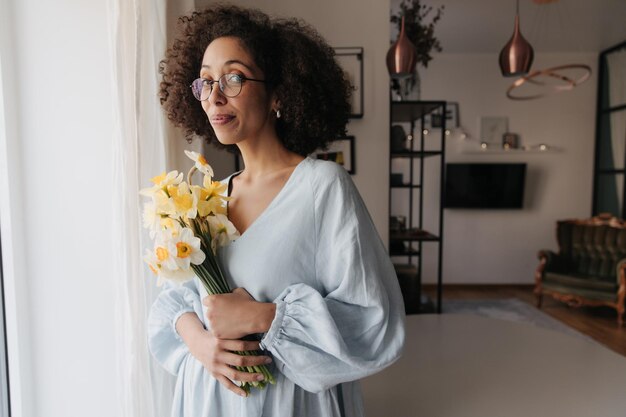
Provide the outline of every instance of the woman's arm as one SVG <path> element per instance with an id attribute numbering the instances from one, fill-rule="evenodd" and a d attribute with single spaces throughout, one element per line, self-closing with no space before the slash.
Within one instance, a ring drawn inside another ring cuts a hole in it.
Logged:
<path id="1" fill-rule="evenodd" d="M 237 371 L 233 366 L 254 366 L 271 363 L 271 359 L 266 356 L 242 356 L 231 352 L 236 351 L 250 351 L 259 350 L 259 341 L 248 341 L 221 339 L 214 336 L 210 331 L 205 329 L 198 317 L 195 313 L 185 313 L 176 321 L 176 330 L 188 347 L 190 352 L 204 367 L 214 377 L 226 388 L 239 395 L 246 396 L 246 392 L 231 381 L 246 381 L 247 382 L 260 381 L 264 378 L 262 374 Z"/>
<path id="2" fill-rule="evenodd" d="M 265 356 L 240 356 L 228 351 L 258 350 L 259 342 L 245 342 L 234 340 L 221 340 L 217 338 L 209 331 L 205 329 L 197 314 L 202 314 L 202 307 L 194 280 L 179 286 L 168 282 L 151 307 L 148 325 L 148 345 L 153 356 L 162 366 L 172 374 L 177 375 L 181 366 L 190 354 L 197 360 L 221 383 L 228 389 L 240 395 L 244 392 L 229 380 L 252 381 L 258 374 L 239 373 L 230 365 L 248 366 L 262 364 L 272 360 Z"/>
<path id="3" fill-rule="evenodd" d="M 343 382 L 359 379 L 379 371 L 399 358 L 404 344 L 404 306 L 396 275 L 390 259 L 362 200 L 346 171 L 336 164 L 324 163 L 319 165 L 320 173 L 311 179 L 315 216 L 315 254 L 301 254 L 314 257 L 315 264 L 314 279 L 308 282 L 289 286 L 274 301 L 276 308 L 275 317 L 270 328 L 261 341 L 261 347 L 271 352 L 278 368 L 285 376 L 307 391 L 318 392 Z"/>
<path id="4" fill-rule="evenodd" d="M 250 334 L 265 333 L 269 330 L 275 316 L 276 308 L 276 304 L 272 303 L 256 302 L 244 288 L 237 288 L 230 294 L 210 295 L 204 298 L 202 302 L 207 308 L 207 321 L 213 333 L 217 337 L 227 339 L 238 339 Z"/>

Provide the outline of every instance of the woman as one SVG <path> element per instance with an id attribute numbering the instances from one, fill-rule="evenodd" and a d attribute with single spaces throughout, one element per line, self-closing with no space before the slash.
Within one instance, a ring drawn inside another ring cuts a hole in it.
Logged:
<path id="1" fill-rule="evenodd" d="M 218 5 L 181 19 L 181 33 L 162 63 L 161 100 L 170 120 L 211 143 L 240 151 L 246 169 L 227 177 L 229 200 L 228 216 L 242 236 L 218 252 L 223 271 L 235 291 L 231 294 L 206 296 L 197 280 L 164 290 L 150 309 L 149 344 L 153 357 L 178 378 L 172 416 L 363 416 L 362 401 L 356 380 L 381 370 L 399 358 L 404 341 L 404 309 L 394 270 L 364 204 L 346 171 L 335 163 L 312 159 L 306 155 L 344 133 L 349 113 L 349 86 L 333 57 L 333 51 L 312 28 L 297 20 L 272 20 L 259 11 Z M 261 380 L 263 375 L 236 371 L 233 367 L 269 363 L 277 384 L 252 390 L 249 396 L 234 382 Z M 264 349 L 261 356 L 238 356 L 231 351 Z M 260 342 L 238 340 L 249 334 L 262 334 Z"/>

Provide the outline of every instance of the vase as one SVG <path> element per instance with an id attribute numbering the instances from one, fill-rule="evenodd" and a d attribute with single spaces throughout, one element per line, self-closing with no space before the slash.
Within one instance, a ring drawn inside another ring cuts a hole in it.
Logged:
<path id="1" fill-rule="evenodd" d="M 413 73 L 409 76 L 405 77 L 401 82 L 402 87 L 401 90 L 401 101 L 419 101 L 421 98 L 421 81 L 419 72 L 416 68 Z"/>

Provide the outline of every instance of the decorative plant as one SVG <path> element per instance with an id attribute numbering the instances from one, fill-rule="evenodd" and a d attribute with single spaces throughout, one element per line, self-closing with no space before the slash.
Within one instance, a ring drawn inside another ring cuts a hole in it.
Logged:
<path id="1" fill-rule="evenodd" d="M 415 45 L 417 52 L 417 63 L 427 67 L 428 63 L 432 58 L 431 51 L 441 52 L 442 48 L 440 42 L 434 35 L 434 29 L 436 24 L 440 19 L 445 8 L 444 4 L 436 8 L 432 6 L 421 4 L 421 0 L 403 0 L 400 5 L 400 14 L 392 15 L 390 21 L 396 24 L 400 31 L 402 16 L 405 16 L 405 32 L 410 41 Z M 432 13 L 434 13 L 431 21 L 427 24 L 427 18 Z"/>

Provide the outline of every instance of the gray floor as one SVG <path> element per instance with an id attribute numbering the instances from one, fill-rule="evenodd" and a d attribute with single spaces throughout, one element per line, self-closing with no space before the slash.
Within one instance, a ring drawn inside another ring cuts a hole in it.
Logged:
<path id="1" fill-rule="evenodd" d="M 552 330 L 548 330 L 529 324 L 465 314 L 444 314 L 440 315 L 416 315 L 407 317 L 407 340 L 403 357 L 392 366 L 362 382 L 367 417 L 501 417 L 582 416 L 626 417 L 626 359 L 599 344 Z"/>

